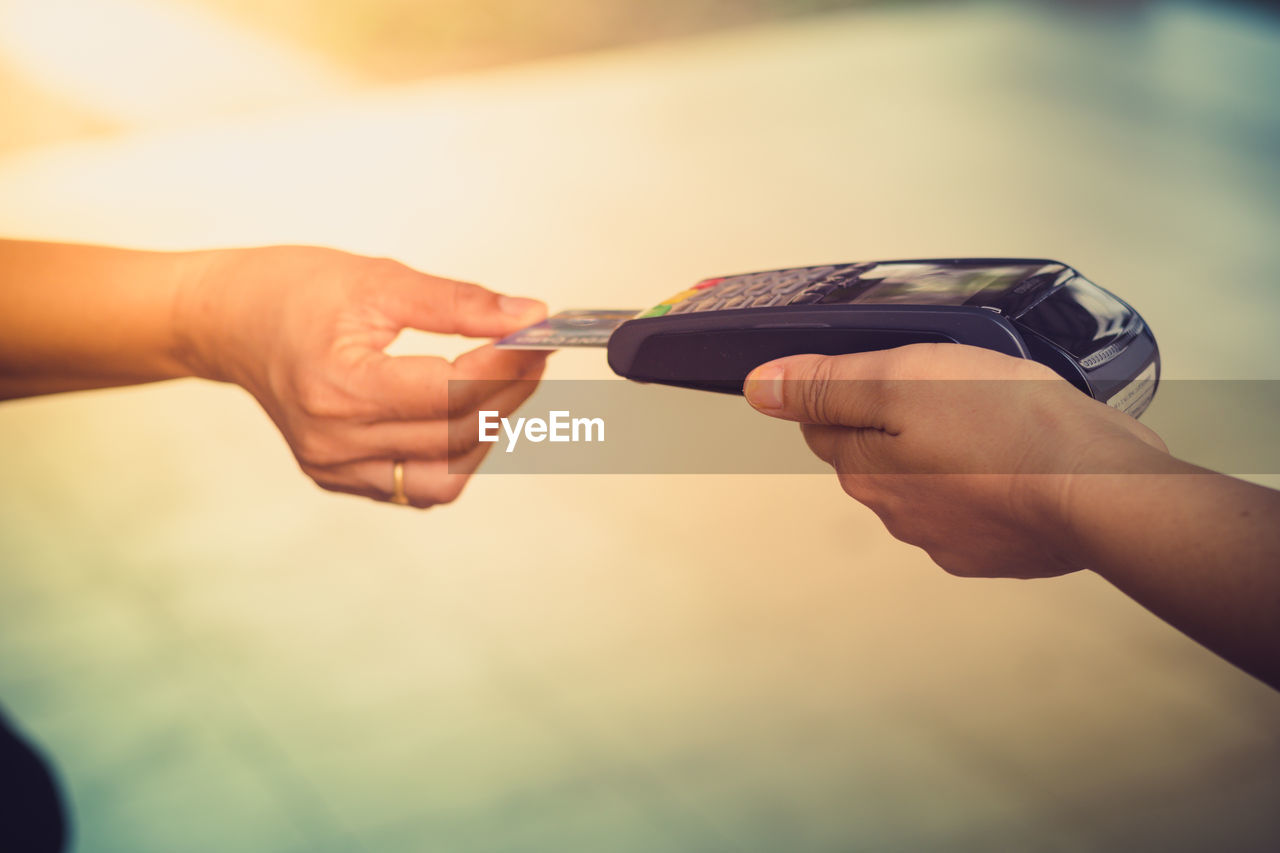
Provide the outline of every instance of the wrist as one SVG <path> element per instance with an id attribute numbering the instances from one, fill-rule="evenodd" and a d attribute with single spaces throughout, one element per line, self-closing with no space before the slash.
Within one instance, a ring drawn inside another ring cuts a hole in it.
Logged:
<path id="1" fill-rule="evenodd" d="M 181 256 L 171 314 L 173 334 L 173 356 L 187 375 L 217 381 L 235 381 L 223 358 L 226 348 L 223 342 L 225 325 L 224 314 L 226 306 L 220 296 L 229 277 L 229 262 L 240 250 L 213 250 L 185 253 Z"/>
<path id="2" fill-rule="evenodd" d="M 1123 525 L 1135 507 L 1140 511 L 1146 503 L 1154 477 L 1157 484 L 1162 474 L 1174 473 L 1190 467 L 1132 434 L 1121 434 L 1092 442 L 1072 473 L 1062 478 L 1059 497 L 1058 530 L 1063 549 L 1078 564 L 1106 577 L 1111 567 L 1103 555 L 1115 551 L 1111 544 L 1117 534 L 1117 524 Z"/>

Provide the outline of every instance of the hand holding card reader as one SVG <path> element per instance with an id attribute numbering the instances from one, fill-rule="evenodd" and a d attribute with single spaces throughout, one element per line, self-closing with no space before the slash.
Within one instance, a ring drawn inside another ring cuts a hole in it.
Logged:
<path id="1" fill-rule="evenodd" d="M 1060 262 L 1025 259 L 938 259 L 856 263 L 774 270 L 704 280 L 616 327 L 608 341 L 608 363 L 615 373 L 633 380 L 740 394 L 745 377 L 754 367 L 776 358 L 805 353 L 833 355 L 870 351 L 923 342 L 951 342 L 978 346 L 1043 363 L 1088 394 L 1138 417 L 1150 401 L 1159 377 L 1159 354 L 1153 334 L 1133 308 Z"/>

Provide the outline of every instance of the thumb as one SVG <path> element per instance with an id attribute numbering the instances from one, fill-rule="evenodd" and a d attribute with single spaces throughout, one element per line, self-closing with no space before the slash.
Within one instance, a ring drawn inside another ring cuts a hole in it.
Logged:
<path id="1" fill-rule="evenodd" d="M 888 384 L 879 371 L 872 371 L 873 353 L 833 356 L 810 354 L 793 356 L 769 362 L 754 369 L 746 378 L 744 394 L 748 402 L 759 411 L 770 416 L 805 423 L 880 429 L 885 429 L 885 412 L 889 398 Z"/>
<path id="2" fill-rule="evenodd" d="M 403 326 L 426 331 L 475 337 L 495 337 L 507 334 L 541 321 L 546 315 L 546 305 L 537 300 L 500 294 L 476 284 L 446 279 L 424 274 L 405 268 L 406 275 L 384 280 L 383 305 L 391 319 Z"/>

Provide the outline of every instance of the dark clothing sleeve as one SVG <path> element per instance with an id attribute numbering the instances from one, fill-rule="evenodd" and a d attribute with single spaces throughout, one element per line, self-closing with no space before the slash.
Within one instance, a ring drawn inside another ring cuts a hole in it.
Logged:
<path id="1" fill-rule="evenodd" d="M 67 848 L 68 830 L 61 796 L 51 771 L 35 749 L 10 728 L 4 716 L 0 712 L 0 850 L 16 853 L 61 853 Z"/>

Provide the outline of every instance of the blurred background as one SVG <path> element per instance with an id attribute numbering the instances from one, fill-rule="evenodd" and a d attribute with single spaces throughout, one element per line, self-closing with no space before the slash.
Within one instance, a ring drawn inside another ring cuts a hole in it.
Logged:
<path id="1" fill-rule="evenodd" d="M 158 120 L 161 92 L 177 99 L 175 81 L 162 79 L 174 71 L 204 79 L 206 86 L 182 92 L 180 114 L 189 115 L 261 104 L 265 88 L 282 101 L 306 92 L 319 80 L 375 86 L 565 54 L 682 37 L 817 15 L 870 9 L 909 8 L 927 16 L 930 8 L 972 4 L 910 0 L 606 0 L 344 0 L 322 4 L 293 0 L 7 0 L 3 4 L 5 49 L 0 57 L 0 150 L 104 133 Z M 1199 6 L 1226 17 L 1276 10 L 1280 4 L 1269 0 L 1229 0 L 1219 3 L 1172 3 L 1148 0 L 1030 0 L 1009 6 L 1075 8 L 1106 16 L 1118 27 L 1162 17 L 1171 6 Z M 137 105 L 149 99 L 157 109 L 143 117 Z"/>
<path id="2" fill-rule="evenodd" d="M 1280 843 L 1280 697 L 1172 631 L 1091 575 L 1028 583 L 953 579 L 888 534 L 826 476 L 477 476 L 458 504 L 421 514 L 319 492 L 300 474 L 271 424 L 239 389 L 188 381 L 3 404 L 0 417 L 0 702 L 59 768 L 82 851 L 382 851 L 1275 850 Z M 163 248 L 306 241 L 376 255 L 568 307 L 643 307 L 708 274 L 879 257 L 975 255 L 1056 256 L 1137 305 L 1160 339 L 1167 378 L 1279 379 L 1280 21 L 1272 3 L 773 0 L 334 0 L 0 0 L 0 234 Z M 559 353 L 550 378 L 608 378 L 600 353 Z M 1218 429 L 1275 424 L 1275 410 L 1220 411 Z M 1210 463 L 1221 433 L 1182 437 L 1177 454 Z M 398 351 L 459 352 L 465 343 L 408 334 Z M 727 398 L 712 416 L 730 430 L 751 414 Z M 776 441 L 800 441 L 781 423 Z"/>

